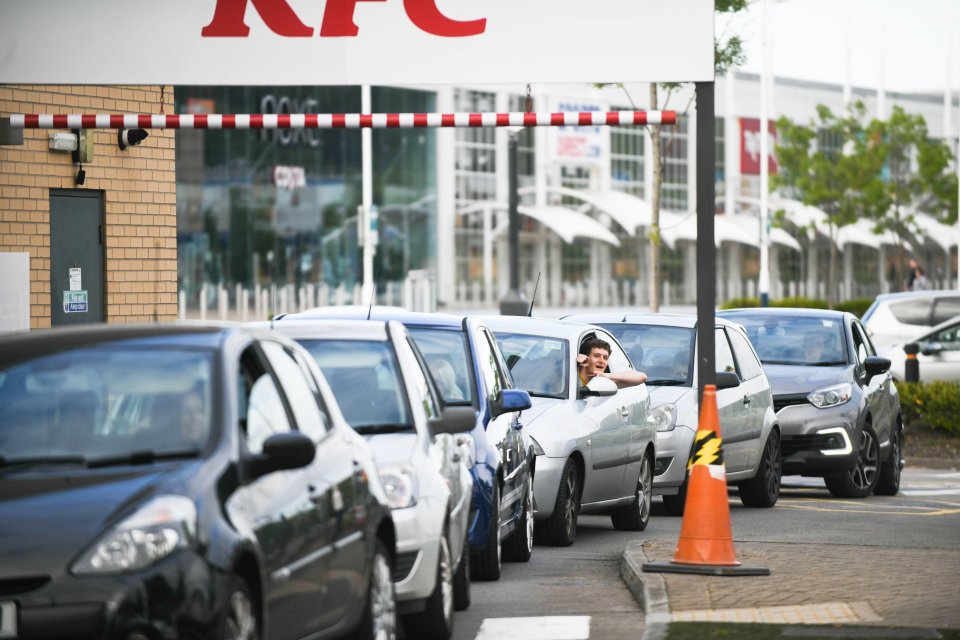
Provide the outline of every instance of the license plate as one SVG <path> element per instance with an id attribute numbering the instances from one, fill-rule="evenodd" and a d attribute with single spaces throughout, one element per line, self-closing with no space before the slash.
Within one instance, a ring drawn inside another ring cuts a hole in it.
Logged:
<path id="1" fill-rule="evenodd" d="M 0 639 L 17 638 L 17 615 L 16 604 L 13 602 L 0 602 Z"/>

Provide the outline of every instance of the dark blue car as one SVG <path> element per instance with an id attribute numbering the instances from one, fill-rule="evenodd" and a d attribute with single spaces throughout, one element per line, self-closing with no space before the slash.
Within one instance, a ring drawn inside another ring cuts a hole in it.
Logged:
<path id="1" fill-rule="evenodd" d="M 519 412 L 530 407 L 530 396 L 524 391 L 515 389 L 509 371 L 493 336 L 479 319 L 443 314 L 409 312 L 402 308 L 349 306 L 334 308 L 320 308 L 282 317 L 302 319 L 367 318 L 378 320 L 398 320 L 408 328 L 425 359 L 446 405 L 473 406 L 477 411 L 477 425 L 464 441 L 474 461 L 471 471 L 474 481 L 473 509 L 470 522 L 471 572 L 474 579 L 496 580 L 500 577 L 501 559 L 525 562 L 531 557 L 533 544 L 533 497 L 532 484 L 535 456 L 531 443 L 523 429 Z"/>

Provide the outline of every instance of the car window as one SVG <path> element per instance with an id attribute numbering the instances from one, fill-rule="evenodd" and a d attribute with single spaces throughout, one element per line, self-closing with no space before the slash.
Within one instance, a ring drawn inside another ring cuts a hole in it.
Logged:
<path id="1" fill-rule="evenodd" d="M 613 373 L 617 373 L 634 369 L 630 360 L 621 348 L 617 341 L 607 334 L 603 332 L 598 332 L 598 337 L 603 340 L 609 343 L 611 348 L 610 356 L 607 364 L 609 372 Z"/>
<path id="2" fill-rule="evenodd" d="M 245 440 L 248 451 L 254 454 L 262 453 L 264 441 L 274 434 L 290 431 L 291 428 L 283 401 L 272 377 L 265 373 L 255 379 L 250 387 L 246 402 L 246 419 L 243 424 L 245 431 Z"/>
<path id="3" fill-rule="evenodd" d="M 945 297 L 935 299 L 934 304 L 934 308 L 931 325 L 937 325 L 947 321 L 960 314 L 960 298 Z"/>
<path id="4" fill-rule="evenodd" d="M 416 396 L 413 400 L 421 403 L 429 420 L 440 416 L 440 410 L 438 404 L 438 400 L 434 394 L 434 390 L 430 385 L 428 377 L 432 375 L 427 364 L 423 359 L 412 337 L 408 335 L 406 339 L 412 353 L 418 362 L 421 375 L 414 376 L 413 382 Z"/>
<path id="5" fill-rule="evenodd" d="M 121 455 L 148 449 L 158 453 L 202 449 L 208 442 L 212 432 L 214 411 L 213 352 L 205 350 L 104 345 L 79 348 L 18 362 L 0 371 L 0 455 L 8 461 L 23 457 L 40 457 L 64 455 L 92 458 Z"/>
<path id="6" fill-rule="evenodd" d="M 300 368 L 311 390 L 315 396 L 319 407 L 325 428 L 329 430 L 332 424 L 327 405 L 319 386 L 317 376 L 322 376 L 322 374 L 314 361 L 309 356 L 305 357 L 302 354 L 302 350 L 293 351 L 293 357 Z"/>
<path id="7" fill-rule="evenodd" d="M 863 326 L 858 322 L 854 322 L 853 325 L 861 342 L 865 349 L 868 356 L 873 356 L 877 355 L 875 348 L 867 334 L 867 332 Z"/>
<path id="8" fill-rule="evenodd" d="M 468 405 L 473 403 L 473 378 L 471 374 L 465 334 L 459 330 L 449 330 L 408 327 L 419 351 L 428 365 L 441 397 L 446 404 Z"/>
<path id="9" fill-rule="evenodd" d="M 736 367 L 731 348 L 728 342 L 723 329 L 717 327 L 715 337 L 715 351 L 716 371 L 721 372 L 736 372 Z"/>
<path id="10" fill-rule="evenodd" d="M 496 340 L 511 372 L 516 387 L 528 391 L 532 396 L 560 398 L 567 399 L 572 362 L 567 340 L 543 336 L 495 332 Z"/>
<path id="11" fill-rule="evenodd" d="M 485 335 L 481 330 L 475 341 L 477 364 L 480 374 L 484 381 L 487 394 L 487 399 L 488 403 L 493 401 L 497 396 L 501 390 L 501 377 L 499 373 L 495 352 Z"/>
<path id="12" fill-rule="evenodd" d="M 391 343 L 381 340 L 325 340 L 301 340 L 300 342 L 315 359 L 333 392 L 343 414 L 350 426 L 366 433 L 375 433 L 378 429 L 393 430 L 399 427 L 414 428 L 400 370 Z"/>
<path id="13" fill-rule="evenodd" d="M 939 342 L 942 346 L 944 350 L 949 351 L 960 350 L 960 324 L 955 324 L 930 335 L 925 342 Z"/>
<path id="14" fill-rule="evenodd" d="M 600 325 L 615 336 L 629 356 L 634 368 L 648 375 L 648 384 L 681 384 L 688 383 L 693 358 L 694 330 L 690 328 L 620 323 Z"/>
<path id="15" fill-rule="evenodd" d="M 895 302 L 890 303 L 889 308 L 894 317 L 901 323 L 926 326 L 930 324 L 932 305 L 932 299 L 926 298 L 912 299 Z"/>
<path id="16" fill-rule="evenodd" d="M 869 349 L 863 335 L 854 323 L 853 330 L 853 342 L 858 371 L 862 372 L 866 369 L 864 364 L 866 359 L 869 355 Z"/>
<path id="17" fill-rule="evenodd" d="M 729 318 L 744 326 L 750 343 L 763 364 L 810 365 L 824 366 L 846 364 L 847 360 L 843 323 L 841 319 L 829 317 L 737 313 Z"/>
<path id="18" fill-rule="evenodd" d="M 762 373 L 762 367 L 756 357 L 747 339 L 737 329 L 728 329 L 727 333 L 729 337 L 740 368 L 740 375 L 745 380 L 753 379 Z"/>
<path id="19" fill-rule="evenodd" d="M 318 394 L 311 386 L 301 367 L 294 358 L 293 354 L 280 344 L 272 341 L 262 341 L 261 345 L 269 362 L 280 381 L 299 429 L 316 441 L 326 434 L 327 428 L 318 403 Z"/>

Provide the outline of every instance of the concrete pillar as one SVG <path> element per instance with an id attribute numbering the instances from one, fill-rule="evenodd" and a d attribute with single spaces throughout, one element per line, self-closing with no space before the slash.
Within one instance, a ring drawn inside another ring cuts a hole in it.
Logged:
<path id="1" fill-rule="evenodd" d="M 683 263 L 684 291 L 682 299 L 677 299 L 676 302 L 686 304 L 695 303 L 696 299 L 696 244 L 693 242 L 684 242 L 682 246 L 683 258 Z"/>
<path id="2" fill-rule="evenodd" d="M 437 198 L 436 241 L 436 269 L 438 299 L 444 302 L 453 301 L 456 274 L 455 261 L 456 186 L 455 179 L 455 130 L 441 128 L 436 131 L 436 194 Z M 437 112 L 450 113 L 454 111 L 454 95 L 452 86 L 437 89 Z"/>

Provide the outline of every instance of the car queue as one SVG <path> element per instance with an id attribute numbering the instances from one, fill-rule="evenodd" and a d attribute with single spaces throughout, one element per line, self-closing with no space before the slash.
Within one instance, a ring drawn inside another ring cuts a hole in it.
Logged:
<path id="1" fill-rule="evenodd" d="M 120 638 L 450 638 L 456 611 L 470 606 L 470 580 L 497 580 L 502 560 L 528 562 L 537 544 L 574 545 L 579 513 L 608 513 L 615 528 L 642 532 L 649 523 L 653 495 L 662 495 L 669 514 L 682 514 L 689 460 L 698 413 L 694 316 L 611 314 L 554 319 L 414 314 L 392 306 L 310 310 L 248 325 L 95 326 L 0 337 L 0 621 L 18 637 Z M 848 497 L 898 493 L 904 433 L 888 359 L 877 356 L 865 330 L 851 314 L 781 310 L 779 315 L 723 313 L 716 323 L 718 400 L 728 476 L 747 507 L 774 507 L 783 472 L 823 476 L 833 494 Z M 834 340 L 832 354 L 812 359 L 795 353 L 802 331 Z M 605 343 L 604 373 L 585 381 L 578 367 L 578 354 Z M 637 370 L 650 376 L 644 384 L 613 382 Z"/>

